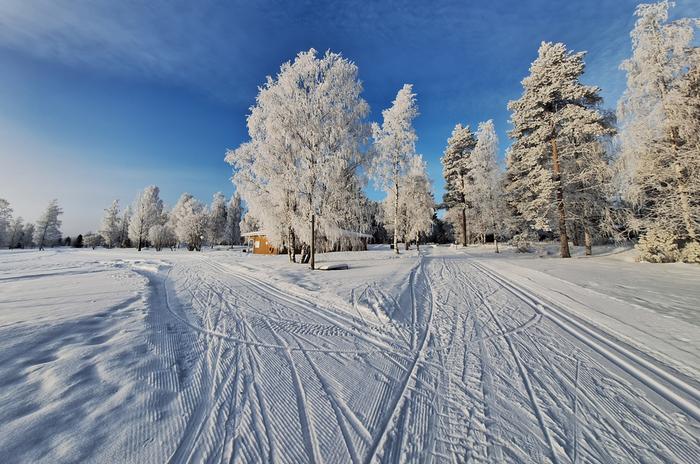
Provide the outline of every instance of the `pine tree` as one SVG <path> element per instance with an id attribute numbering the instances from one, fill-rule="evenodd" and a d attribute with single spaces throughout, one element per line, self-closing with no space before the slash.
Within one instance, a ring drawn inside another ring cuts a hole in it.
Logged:
<path id="1" fill-rule="evenodd" d="M 508 103 L 512 114 L 511 121 L 514 128 L 509 134 L 513 141 L 508 160 L 508 191 L 518 211 L 535 229 L 547 231 L 556 223 L 559 235 L 562 259 L 570 257 L 567 228 L 567 201 L 566 194 L 571 174 L 565 169 L 575 166 L 575 162 L 570 162 L 575 153 L 562 150 L 562 138 L 569 136 L 576 137 L 584 133 L 588 136 L 603 136 L 610 133 L 603 114 L 595 109 L 600 101 L 599 87 L 582 85 L 580 78 L 584 70 L 583 52 L 575 53 L 568 51 L 564 44 L 543 42 L 539 49 L 538 57 L 530 66 L 530 75 L 522 81 L 524 91 L 521 99 Z"/>
<path id="2" fill-rule="evenodd" d="M 59 207 L 56 198 L 49 203 L 47 208 L 37 222 L 35 230 L 35 240 L 40 250 L 43 250 L 46 245 L 53 245 L 61 238 L 61 234 L 60 230 L 61 222 L 58 218 L 64 211 Z"/>
<path id="3" fill-rule="evenodd" d="M 457 124 L 447 142 L 447 146 L 441 160 L 446 191 L 443 197 L 443 204 L 447 211 L 446 217 L 458 224 L 462 246 L 468 246 L 468 234 L 467 227 L 469 210 L 471 205 L 465 193 L 470 180 L 469 169 L 469 158 L 476 145 L 476 139 L 469 126 L 464 126 Z"/>
<path id="4" fill-rule="evenodd" d="M 393 244 L 395 253 L 399 254 L 398 241 L 401 228 L 399 221 L 402 216 L 399 211 L 401 200 L 401 181 L 406 172 L 410 161 L 415 154 L 415 145 L 417 138 L 413 125 L 413 120 L 419 115 L 416 100 L 411 84 L 405 84 L 398 93 L 390 108 L 386 109 L 382 112 L 383 122 L 381 126 L 375 123 L 371 126 L 377 154 L 372 165 L 372 174 L 379 184 L 393 199 L 393 209 L 392 213 L 393 223 Z"/>

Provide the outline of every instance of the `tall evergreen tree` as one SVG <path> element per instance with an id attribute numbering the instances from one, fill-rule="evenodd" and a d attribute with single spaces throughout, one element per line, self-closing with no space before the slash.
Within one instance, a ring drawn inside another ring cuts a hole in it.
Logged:
<path id="1" fill-rule="evenodd" d="M 468 232 L 467 228 L 469 209 L 471 204 L 466 195 L 467 186 L 471 181 L 469 170 L 469 158 L 476 145 L 476 138 L 470 127 L 457 124 L 447 142 L 447 146 L 441 159 L 443 174 L 446 183 L 443 198 L 443 203 L 447 210 L 447 217 L 457 224 L 461 241 L 463 246 L 468 245 Z"/>
<path id="2" fill-rule="evenodd" d="M 561 246 L 560 254 L 562 258 L 570 257 L 567 228 L 567 189 L 573 188 L 571 181 L 576 164 L 572 159 L 576 153 L 570 150 L 562 150 L 562 141 L 565 136 L 577 136 L 584 133 L 588 136 L 602 136 L 610 133 L 604 115 L 595 109 L 601 100 L 599 87 L 582 85 L 580 78 L 584 71 L 584 52 L 573 53 L 567 50 L 564 44 L 542 42 L 538 52 L 538 57 L 530 66 L 530 75 L 522 81 L 524 91 L 520 99 L 509 102 L 513 129 L 509 134 L 513 141 L 508 160 L 508 190 L 518 211 L 535 229 L 547 231 L 556 223 Z"/>

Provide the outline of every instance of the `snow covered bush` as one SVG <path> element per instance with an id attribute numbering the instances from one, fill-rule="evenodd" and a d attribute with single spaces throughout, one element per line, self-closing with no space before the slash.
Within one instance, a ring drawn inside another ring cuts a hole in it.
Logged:
<path id="1" fill-rule="evenodd" d="M 645 235 L 641 237 L 636 247 L 639 252 L 639 261 L 654 263 L 665 263 L 678 261 L 679 256 L 679 252 L 677 243 L 674 234 L 664 229 L 651 229 Z"/>
<path id="2" fill-rule="evenodd" d="M 696 242 L 690 242 L 685 245 L 681 251 L 680 260 L 685 263 L 689 263 L 700 264 L 700 243 Z"/>
<path id="3" fill-rule="evenodd" d="M 520 233 L 513 236 L 510 241 L 509 244 L 514 247 L 518 253 L 529 253 L 533 251 L 531 241 L 531 236 L 527 233 Z"/>

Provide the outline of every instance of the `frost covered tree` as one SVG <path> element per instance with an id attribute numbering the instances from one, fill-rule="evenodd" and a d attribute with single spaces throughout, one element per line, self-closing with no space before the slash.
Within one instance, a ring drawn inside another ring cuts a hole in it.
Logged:
<path id="1" fill-rule="evenodd" d="M 196 250 L 201 252 L 202 242 L 206 235 L 209 216 L 206 206 L 188 193 L 183 193 L 173 209 L 170 216 L 170 225 L 174 231 L 177 239 L 181 243 L 185 243 L 190 251 Z"/>
<path id="2" fill-rule="evenodd" d="M 83 239 L 83 243 L 85 247 L 89 247 L 94 250 L 96 247 L 104 245 L 104 239 L 102 235 L 98 233 L 89 232 L 84 235 Z"/>
<path id="3" fill-rule="evenodd" d="M 165 223 L 163 224 L 157 224 L 151 227 L 149 231 L 149 241 L 156 251 L 161 251 L 165 247 L 174 247 L 177 243 L 177 238 L 169 223 Z"/>
<path id="4" fill-rule="evenodd" d="M 36 245 L 34 243 L 35 225 L 31 223 L 26 223 L 24 227 L 22 238 L 22 248 L 32 248 Z"/>
<path id="5" fill-rule="evenodd" d="M 61 222 L 58 217 L 64 212 L 58 205 L 58 201 L 54 198 L 49 204 L 44 212 L 37 221 L 35 229 L 35 241 L 40 250 L 43 250 L 45 246 L 52 245 L 56 243 L 61 238 L 61 234 L 60 230 Z"/>
<path id="6" fill-rule="evenodd" d="M 477 142 L 467 164 L 473 181 L 470 186 L 469 198 L 478 211 L 483 234 L 485 238 L 487 228 L 491 228 L 494 238 L 495 252 L 498 253 L 498 238 L 504 226 L 507 210 L 504 205 L 503 178 L 497 162 L 498 150 L 498 139 L 493 121 L 480 122 L 476 136 Z"/>
<path id="7" fill-rule="evenodd" d="M 697 18 L 684 18 L 669 22 L 668 11 L 673 2 L 664 2 L 640 5 L 636 11 L 637 20 L 632 33 L 632 56 L 620 65 L 627 74 L 627 88 L 618 105 L 618 118 L 621 124 L 620 140 L 621 144 L 620 165 L 623 175 L 623 197 L 633 212 L 629 225 L 643 234 L 654 233 L 639 243 L 642 247 L 663 249 L 663 242 L 656 247 L 651 237 L 661 237 L 665 240 L 675 240 L 679 246 L 700 247 L 700 151 L 697 146 L 700 123 L 698 115 L 700 48 L 694 45 L 694 34 L 700 22 Z M 663 261 L 671 258 L 658 257 Z"/>
<path id="8" fill-rule="evenodd" d="M 4 246 L 7 245 L 7 238 L 8 230 L 13 211 L 9 203 L 6 199 L 0 198 L 0 246 Z"/>
<path id="9" fill-rule="evenodd" d="M 129 228 L 132 214 L 131 213 L 131 206 L 127 206 L 124 210 L 120 220 L 120 229 L 118 238 L 117 243 L 120 247 L 131 247 L 129 236 Z"/>
<path id="10" fill-rule="evenodd" d="M 161 219 L 163 210 L 163 203 L 159 196 L 160 191 L 157 186 L 152 185 L 145 188 L 139 195 L 135 201 L 132 208 L 132 215 L 129 225 L 129 237 L 137 246 L 138 251 L 141 251 L 142 247 L 148 242 L 148 233 L 151 227 L 159 223 Z"/>
<path id="11" fill-rule="evenodd" d="M 22 243 L 24 232 L 24 225 L 22 217 L 15 217 L 10 223 L 8 229 L 7 240 L 9 248 L 15 248 L 22 247 Z"/>
<path id="12" fill-rule="evenodd" d="M 105 214 L 102 221 L 102 225 L 99 232 L 102 236 L 106 247 L 111 248 L 120 244 L 121 226 L 121 221 L 119 215 L 119 200 L 114 200 L 109 208 L 105 209 Z"/>
<path id="13" fill-rule="evenodd" d="M 243 213 L 242 201 L 240 195 L 237 193 L 231 197 L 227 207 L 226 220 L 224 231 L 224 243 L 230 246 L 239 245 L 241 241 L 241 224 Z"/>
<path id="14" fill-rule="evenodd" d="M 405 195 L 403 195 L 407 216 L 406 237 L 407 241 L 414 241 L 419 249 L 420 240 L 431 232 L 435 210 L 435 205 L 431 183 L 426 170 L 426 164 L 420 155 L 416 155 L 410 161 L 406 178 L 403 183 Z"/>
<path id="15" fill-rule="evenodd" d="M 405 84 L 399 91 L 391 107 L 382 111 L 383 122 L 381 126 L 376 123 L 372 124 L 372 132 L 376 153 L 371 168 L 372 175 L 379 186 L 393 198 L 393 244 L 395 252 L 399 254 L 398 243 L 400 229 L 400 222 L 401 181 L 405 174 L 409 163 L 415 155 L 415 145 L 417 138 L 413 125 L 413 121 L 418 115 L 418 108 L 411 84 Z"/>
<path id="16" fill-rule="evenodd" d="M 367 137 L 367 127 L 363 121 L 370 109 L 361 97 L 362 87 L 358 79 L 356 66 L 338 54 L 328 52 L 319 59 L 314 49 L 299 53 L 294 61 L 283 64 L 276 78 L 268 77 L 266 84 L 260 90 L 247 122 L 251 140 L 227 153 L 226 160 L 236 169 L 232 180 L 254 216 L 259 220 L 272 244 L 279 246 L 286 245 L 290 252 L 290 260 L 294 260 L 293 251 L 298 241 L 311 246 L 310 265 L 314 269 L 315 241 L 317 233 L 329 238 L 338 233 L 337 201 L 326 201 L 342 194 L 344 186 L 358 174 L 358 169 L 364 162 L 364 155 L 360 149 Z M 349 196 L 345 205 L 353 201 Z"/>
<path id="17" fill-rule="evenodd" d="M 447 210 L 446 218 L 457 225 L 463 247 L 468 244 L 468 232 L 467 227 L 469 220 L 469 210 L 471 205 L 466 194 L 471 179 L 469 173 L 469 158 L 476 145 L 475 136 L 468 125 L 464 126 L 457 124 L 448 140 L 446 149 L 441 160 L 445 185 L 445 193 L 443 197 L 443 203 Z"/>
<path id="18" fill-rule="evenodd" d="M 576 152 L 572 150 L 562 150 L 562 138 L 567 137 L 592 137 L 609 135 L 611 131 L 602 113 L 595 108 L 601 100 L 598 87 L 583 85 L 579 80 L 584 71 L 584 52 L 574 53 L 567 50 L 564 44 L 542 42 L 538 52 L 538 57 L 530 66 L 530 75 L 522 81 L 524 90 L 521 98 L 509 103 L 513 128 L 509 134 L 513 141 L 508 158 L 508 182 L 507 189 L 516 209 L 530 224 L 534 229 L 548 231 L 556 224 L 560 241 L 562 258 L 570 257 L 567 228 L 567 192 L 572 173 L 565 168 L 575 169 L 576 163 L 572 159 Z"/>
<path id="19" fill-rule="evenodd" d="M 216 192 L 213 196 L 212 202 L 209 211 L 208 229 L 207 233 L 209 242 L 211 246 L 223 244 L 225 240 L 225 232 L 227 221 L 227 210 L 226 199 L 222 192 Z"/>

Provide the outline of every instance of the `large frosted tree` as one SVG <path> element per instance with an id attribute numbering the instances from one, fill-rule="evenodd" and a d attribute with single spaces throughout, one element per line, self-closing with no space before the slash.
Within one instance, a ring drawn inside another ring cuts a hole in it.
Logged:
<path id="1" fill-rule="evenodd" d="M 576 166 L 574 150 L 561 150 L 564 137 L 577 137 L 584 134 L 588 137 L 604 136 L 611 132 L 603 114 L 595 108 L 601 100 L 599 87 L 583 85 L 580 80 L 585 68 L 583 59 L 584 52 L 573 53 L 567 50 L 564 44 L 543 42 L 539 49 L 537 58 L 530 67 L 530 75 L 522 81 L 524 90 L 521 98 L 509 103 L 513 128 L 509 134 L 513 141 L 508 160 L 508 191 L 516 209 L 534 229 L 546 231 L 557 228 L 561 246 L 560 254 L 562 258 L 570 258 L 566 191 Z"/>
<path id="2" fill-rule="evenodd" d="M 627 74 L 627 88 L 618 105 L 618 117 L 621 124 L 621 149 L 620 164 L 623 175 L 623 196 L 633 213 L 629 222 L 632 228 L 648 236 L 642 243 L 653 246 L 653 237 L 682 246 L 700 247 L 700 152 L 697 139 L 700 132 L 699 97 L 700 49 L 695 45 L 694 34 L 700 22 L 697 18 L 684 18 L 669 22 L 668 13 L 672 1 L 640 5 L 636 11 L 637 20 L 632 33 L 632 56 L 620 65 Z M 663 256 L 650 259 L 673 260 L 674 256 Z"/>
<path id="3" fill-rule="evenodd" d="M 35 241 L 40 250 L 43 250 L 45 246 L 53 245 L 60 240 L 61 236 L 60 228 L 62 223 L 59 217 L 64 211 L 58 206 L 58 202 L 55 198 L 49 204 L 44 212 L 37 221 L 35 228 Z"/>
<path id="4" fill-rule="evenodd" d="M 458 225 L 460 239 L 463 246 L 468 244 L 468 235 L 469 210 L 472 204 L 466 194 L 467 189 L 471 179 L 469 174 L 470 156 L 476 145 L 475 136 L 468 125 L 464 126 L 457 124 L 447 142 L 447 146 L 441 159 L 443 175 L 445 182 L 445 193 L 443 197 L 443 203 L 447 210 L 447 219 Z"/>
<path id="5" fill-rule="evenodd" d="M 315 241 L 317 233 L 331 240 L 339 234 L 337 201 L 329 202 L 330 198 L 342 196 L 344 187 L 358 176 L 358 170 L 366 160 L 361 148 L 367 137 L 367 127 L 364 120 L 370 108 L 361 97 L 362 88 L 355 65 L 338 54 L 329 52 L 321 57 L 312 49 L 307 52 L 299 53 L 294 61 L 283 64 L 276 78 L 268 77 L 266 84 L 260 90 L 248 120 L 250 141 L 227 153 L 226 159 L 235 169 L 233 181 L 254 217 L 258 219 L 273 245 L 287 245 L 292 261 L 296 241 L 311 245 L 310 266 L 314 269 Z M 353 202 L 353 196 L 347 196 L 345 206 Z"/>
<path id="6" fill-rule="evenodd" d="M 381 126 L 375 122 L 372 126 L 372 133 L 374 140 L 376 154 L 372 166 L 372 174 L 379 186 L 385 190 L 393 199 L 393 244 L 395 252 L 399 253 L 398 244 L 400 229 L 399 221 L 401 217 L 400 212 L 400 205 L 402 192 L 401 182 L 406 173 L 410 161 L 415 155 L 415 145 L 417 138 L 413 125 L 413 121 L 418 115 L 416 96 L 413 92 L 411 84 L 405 84 L 399 91 L 391 107 L 382 111 L 383 121 Z"/>
<path id="7" fill-rule="evenodd" d="M 147 187 L 139 194 L 134 203 L 132 209 L 132 215 L 129 225 L 129 237 L 134 245 L 135 243 L 139 252 L 147 242 L 149 230 L 153 226 L 160 223 L 162 217 L 163 207 L 163 203 L 159 196 L 160 191 L 157 186 L 153 185 Z"/>

